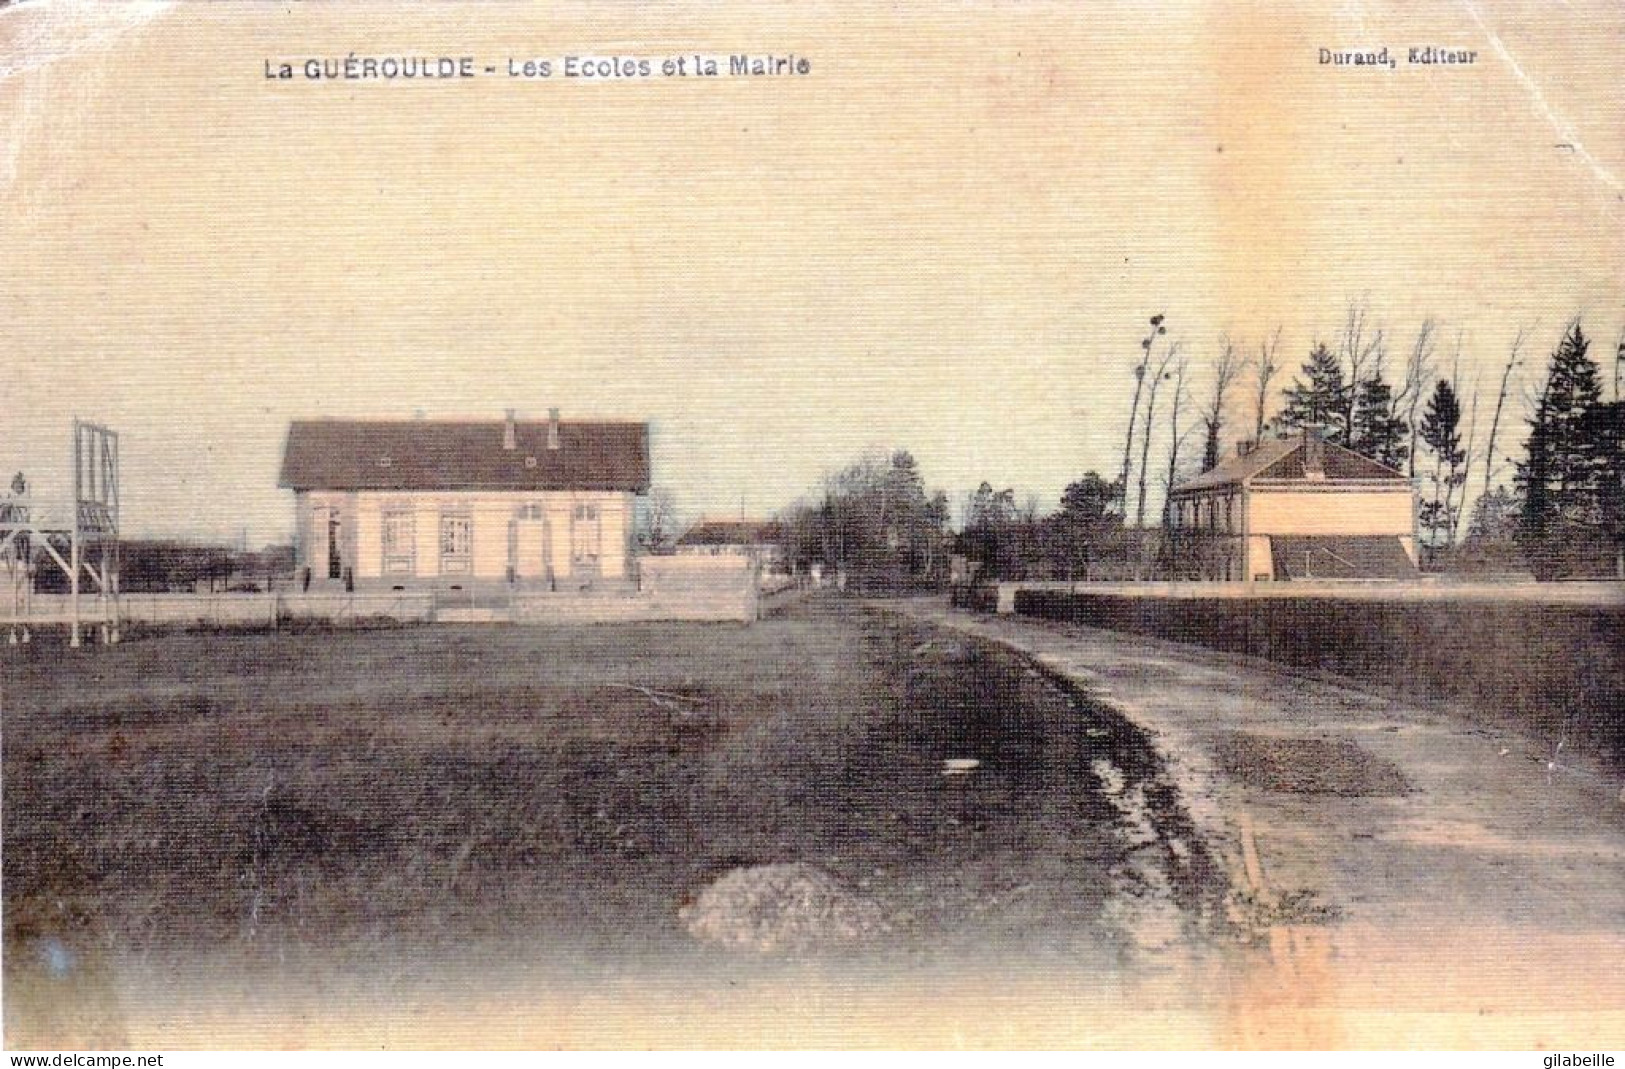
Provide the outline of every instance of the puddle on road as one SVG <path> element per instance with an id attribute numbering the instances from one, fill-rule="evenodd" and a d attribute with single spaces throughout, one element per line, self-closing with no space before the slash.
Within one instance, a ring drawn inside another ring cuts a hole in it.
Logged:
<path id="1" fill-rule="evenodd" d="M 1071 877 L 1104 890 L 1098 920 L 1133 965 L 1158 969 L 1180 966 L 1214 946 L 1214 937 L 1227 935 L 1229 878 L 1207 851 L 1152 743 L 1131 721 L 1041 663 L 998 646 L 967 645 L 953 670 L 946 670 L 940 643 L 913 645 L 909 665 L 909 706 L 928 713 L 938 737 L 936 776 L 963 784 L 958 817 L 1025 838 L 1029 812 L 1068 813 L 1075 829 L 1054 828 L 1046 833 L 1082 840 L 1107 836 L 1098 864 Z M 964 669 L 971 669 L 969 693 L 942 684 L 951 682 L 964 689 Z"/>
<path id="2" fill-rule="evenodd" d="M 1326 794 L 1350 797 L 1404 795 L 1412 789 L 1400 769 L 1351 741 L 1267 736 L 1236 732 L 1219 741 L 1215 756 L 1220 767 L 1246 784 L 1269 791 L 1296 794 Z"/>
<path id="3" fill-rule="evenodd" d="M 1126 862 L 1111 870 L 1112 894 L 1104 910 L 1109 921 L 1126 936 L 1139 955 L 1163 958 L 1189 934 L 1184 913 L 1176 903 L 1172 884 L 1159 852 L 1151 850 L 1166 838 L 1156 825 L 1142 784 L 1130 784 L 1123 772 L 1105 758 L 1096 758 L 1090 766 L 1118 815 L 1118 833 L 1128 852 Z M 1167 854 L 1189 860 L 1189 847 L 1177 837 L 1166 837 Z"/>

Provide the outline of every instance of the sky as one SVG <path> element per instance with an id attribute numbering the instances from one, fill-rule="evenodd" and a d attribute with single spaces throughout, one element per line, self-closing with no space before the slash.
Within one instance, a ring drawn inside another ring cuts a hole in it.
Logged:
<path id="1" fill-rule="evenodd" d="M 1249 352 L 1278 326 L 1289 370 L 1360 301 L 1391 337 L 1391 371 L 1428 315 L 1487 417 L 1508 343 L 1526 330 L 1526 391 L 1569 319 L 1580 315 L 1606 364 L 1625 321 L 1625 84 L 1616 70 L 1625 6 L 1612 2 L 892 4 L 863 13 L 811 3 L 490 4 L 99 4 L 34 0 L 0 9 L 0 468 L 27 470 L 40 496 L 67 496 L 70 418 L 79 414 L 122 433 L 125 534 L 273 541 L 291 536 L 292 494 L 274 485 L 290 419 L 542 416 L 650 420 L 655 477 L 688 514 L 767 514 L 816 486 L 822 473 L 873 449 L 909 448 L 929 481 L 958 500 L 984 479 L 1049 505 L 1086 470 L 1117 472 L 1140 340 L 1157 312 L 1190 355 L 1199 393 L 1225 331 Z M 503 77 L 509 59 L 741 53 L 804 56 L 809 74 L 751 79 L 522 80 Z M 356 55 L 471 55 L 500 74 L 441 83 L 272 81 L 264 63 Z M 1389 47 L 1395 70 L 1321 65 L 1319 51 Z M 1477 62 L 1456 68 L 1407 66 L 1411 46 L 1473 49 Z M 1167 463 L 1160 418 L 1153 464 Z"/>

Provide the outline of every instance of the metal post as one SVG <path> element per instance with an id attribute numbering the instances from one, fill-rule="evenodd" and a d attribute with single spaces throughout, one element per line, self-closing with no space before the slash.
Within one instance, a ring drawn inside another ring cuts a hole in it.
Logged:
<path id="1" fill-rule="evenodd" d="M 110 556 L 107 542 L 102 542 L 99 547 L 101 551 L 101 570 L 98 600 L 101 618 L 101 641 L 104 646 L 112 643 L 112 634 L 111 602 L 108 587 L 110 576 Z"/>
<path id="2" fill-rule="evenodd" d="M 112 546 L 110 555 L 112 566 L 110 581 L 111 585 L 111 618 L 110 641 L 113 645 L 121 641 L 121 608 L 119 576 L 121 563 L 121 545 L 116 540 Z"/>
<path id="3" fill-rule="evenodd" d="M 31 540 L 27 547 L 27 552 L 22 559 L 23 621 L 21 640 L 23 644 L 29 643 L 31 639 L 29 625 L 32 615 L 34 563 L 34 547 Z"/>
<path id="4" fill-rule="evenodd" d="M 71 622 L 70 647 L 78 649 L 81 645 L 81 631 L 79 585 L 79 573 L 81 566 L 81 547 L 76 516 L 73 528 L 70 532 L 70 618 Z"/>
<path id="5" fill-rule="evenodd" d="M 79 502 L 84 498 L 84 471 L 81 423 L 77 417 L 72 420 L 73 438 L 73 457 L 74 463 L 72 515 L 70 531 L 70 617 L 71 623 L 70 648 L 81 647 L 81 635 L 79 589 L 81 557 Z"/>
<path id="6" fill-rule="evenodd" d="M 15 537 L 7 552 L 7 565 L 8 577 L 11 581 L 12 609 L 8 640 L 10 645 L 17 645 L 19 637 L 17 621 L 21 614 L 21 577 L 18 565 L 20 558 L 20 547 Z"/>
<path id="7" fill-rule="evenodd" d="M 104 584 L 110 584 L 111 614 L 110 641 L 116 645 L 120 640 L 120 571 L 122 562 L 119 508 L 119 442 L 116 434 L 110 434 L 105 448 L 109 451 L 111 479 L 109 489 L 110 515 L 112 523 L 111 570 L 110 576 L 104 573 Z"/>

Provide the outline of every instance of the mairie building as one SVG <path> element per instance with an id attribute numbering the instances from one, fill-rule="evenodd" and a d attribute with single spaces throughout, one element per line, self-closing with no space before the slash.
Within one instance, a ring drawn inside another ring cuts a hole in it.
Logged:
<path id="1" fill-rule="evenodd" d="M 1239 444 L 1236 454 L 1210 470 L 1175 486 L 1168 499 L 1169 566 L 1175 578 L 1217 581 L 1268 581 L 1414 578 L 1417 573 L 1417 497 L 1412 481 L 1403 473 L 1326 440 L 1316 429 L 1285 437 Z"/>

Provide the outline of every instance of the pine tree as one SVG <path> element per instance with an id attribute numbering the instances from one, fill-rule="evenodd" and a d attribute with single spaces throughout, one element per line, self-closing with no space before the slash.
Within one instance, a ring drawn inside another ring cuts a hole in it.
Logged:
<path id="1" fill-rule="evenodd" d="M 1530 425 L 1524 460 L 1518 464 L 1515 481 L 1522 503 L 1520 537 L 1539 575 L 1556 574 L 1564 567 L 1557 562 L 1572 555 L 1585 539 L 1584 528 L 1595 524 L 1599 485 L 1597 449 L 1587 436 L 1589 412 L 1601 402 L 1600 368 L 1588 355 L 1589 341 L 1576 321 L 1553 353 L 1547 378 Z"/>
<path id="2" fill-rule="evenodd" d="M 1460 431 L 1461 411 L 1458 397 L 1448 381 L 1440 378 L 1430 398 L 1419 427 L 1419 437 L 1434 456 L 1434 465 L 1431 480 L 1431 496 L 1422 504 L 1421 521 L 1429 545 L 1435 549 L 1448 544 L 1455 527 L 1455 490 L 1461 485 L 1466 454 L 1462 448 Z"/>
<path id="3" fill-rule="evenodd" d="M 1593 493 L 1593 516 L 1603 539 L 1613 550 L 1615 578 L 1625 579 L 1625 401 L 1617 400 L 1590 406 L 1581 425 L 1584 442 L 1592 467 Z"/>
<path id="4" fill-rule="evenodd" d="M 1395 412 L 1392 391 L 1379 370 L 1359 384 L 1354 415 L 1354 435 L 1349 448 L 1390 468 L 1401 469 L 1409 455 L 1407 440 L 1410 429 L 1408 422 Z"/>
<path id="5" fill-rule="evenodd" d="M 1515 539 L 1519 521 L 1519 504 L 1515 495 L 1503 485 L 1480 495 L 1474 507 L 1472 520 L 1468 528 L 1466 543 L 1470 545 L 1483 545 L 1502 546 L 1511 544 Z"/>
<path id="6" fill-rule="evenodd" d="M 1479 495 L 1472 510 L 1472 517 L 1462 542 L 1456 566 L 1468 569 L 1502 572 L 1521 570 L 1528 565 L 1518 546 L 1518 533 L 1520 518 L 1520 504 L 1516 495 L 1508 487 L 1498 486 Z"/>
<path id="7" fill-rule="evenodd" d="M 1346 426 L 1342 421 L 1351 400 L 1351 389 L 1345 382 L 1341 363 L 1324 343 L 1317 343 L 1308 360 L 1301 367 L 1300 376 L 1284 393 L 1285 406 L 1276 419 L 1277 425 L 1283 428 L 1324 427 L 1326 440 L 1341 444 L 1347 443 Z"/>

